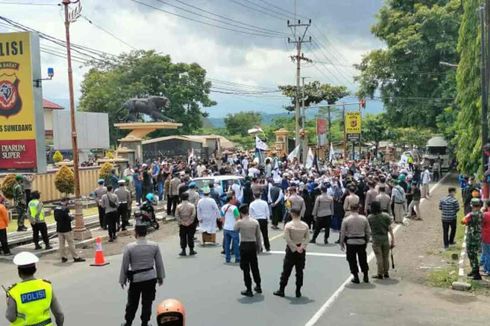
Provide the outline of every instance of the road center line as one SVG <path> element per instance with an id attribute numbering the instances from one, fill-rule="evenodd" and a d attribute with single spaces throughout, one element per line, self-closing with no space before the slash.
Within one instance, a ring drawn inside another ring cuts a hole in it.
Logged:
<path id="1" fill-rule="evenodd" d="M 345 254 L 324 253 L 314 252 L 306 252 L 306 255 L 309 256 L 315 256 L 332 257 L 336 257 L 345 258 Z M 273 254 L 279 254 L 284 255 L 285 253 L 285 251 L 271 251 L 268 253 Z"/>
<path id="2" fill-rule="evenodd" d="M 345 289 L 346 285 L 350 283 L 352 276 L 350 275 L 331 296 L 327 300 L 322 306 L 312 317 L 304 326 L 314 326 Z M 429 193 L 430 193 L 438 187 L 439 187 L 441 183 L 450 173 L 448 172 L 444 177 L 439 180 L 437 184 L 436 184 L 430 188 Z M 375 256 L 372 251 L 368 257 L 368 263 L 370 263 Z M 401 225 L 397 225 L 392 232 L 396 233 L 400 229 Z M 421 201 L 421 203 L 427 199 L 423 198 Z"/>

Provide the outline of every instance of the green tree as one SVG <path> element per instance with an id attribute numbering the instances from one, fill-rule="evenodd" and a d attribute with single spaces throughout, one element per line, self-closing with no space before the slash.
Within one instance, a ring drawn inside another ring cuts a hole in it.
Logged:
<path id="1" fill-rule="evenodd" d="M 360 73 L 356 78 L 360 86 L 357 95 L 361 97 L 373 97 L 379 92 L 384 105 L 389 123 L 394 126 L 404 127 L 417 126 L 435 128 L 437 118 L 454 100 L 455 74 L 452 70 L 440 65 L 439 61 L 458 62 L 458 54 L 456 50 L 461 13 L 461 0 L 393 0 L 385 2 L 378 14 L 376 23 L 372 29 L 373 34 L 386 43 L 387 48 L 373 51 L 364 56 L 360 64 L 356 66 Z"/>
<path id="2" fill-rule="evenodd" d="M 243 137 L 248 136 L 247 131 L 252 128 L 260 124 L 261 122 L 261 114 L 257 112 L 249 111 L 247 112 L 239 112 L 235 114 L 229 114 L 225 117 L 224 121 L 226 129 L 229 135 L 238 135 Z"/>
<path id="3" fill-rule="evenodd" d="M 74 177 L 74 173 L 72 169 L 65 165 L 63 165 L 57 172 L 55 176 L 55 186 L 58 191 L 66 195 L 66 196 L 71 193 L 74 193 L 74 185 L 75 181 Z"/>
<path id="4" fill-rule="evenodd" d="M 64 160 L 63 156 L 60 151 L 56 151 L 53 155 L 53 161 L 56 163 L 58 163 Z"/>
<path id="5" fill-rule="evenodd" d="M 184 125 L 176 131 L 183 133 L 191 133 L 202 126 L 202 118 L 205 114 L 200 108 L 214 106 L 216 103 L 209 98 L 211 82 L 206 81 L 206 71 L 196 63 L 189 64 L 183 63 L 173 63 L 169 55 L 161 55 L 153 51 L 134 51 L 128 54 L 122 54 L 114 61 L 99 64 L 90 69 L 85 76 L 81 86 L 80 108 L 82 111 L 101 112 L 109 113 L 110 135 L 113 144 L 121 136 L 113 126 L 122 115 L 121 110 L 122 104 L 128 99 L 134 97 L 144 97 L 150 95 L 166 95 L 170 101 L 170 107 L 165 111 L 165 115 Z"/>
<path id="6" fill-rule="evenodd" d="M 457 100 L 460 110 L 457 116 L 456 131 L 456 145 L 457 147 L 456 156 L 458 163 L 458 168 L 462 173 L 471 174 L 476 173 L 479 169 L 481 170 L 480 160 L 482 147 L 481 140 L 481 129 L 480 125 L 481 105 L 480 66 L 481 62 L 480 51 L 481 40 L 478 14 L 481 1 L 477 0 L 468 0 L 464 2 L 464 12 L 459 35 L 458 50 L 460 55 L 460 59 L 457 71 Z"/>
<path id="7" fill-rule="evenodd" d="M 388 136 L 388 128 L 386 122 L 386 115 L 382 114 L 374 115 L 368 114 L 362 118 L 362 140 L 368 142 L 373 142 L 375 146 L 375 153 L 377 153 L 380 141 L 386 140 Z"/>

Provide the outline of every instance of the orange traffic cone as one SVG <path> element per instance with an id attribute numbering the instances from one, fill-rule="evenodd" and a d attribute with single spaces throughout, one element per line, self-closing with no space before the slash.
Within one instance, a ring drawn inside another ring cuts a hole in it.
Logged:
<path id="1" fill-rule="evenodd" d="M 97 237 L 96 240 L 96 246 L 95 259 L 94 264 L 91 264 L 91 266 L 104 266 L 109 264 L 109 262 L 105 260 L 104 254 L 102 248 L 102 243 L 100 237 Z"/>

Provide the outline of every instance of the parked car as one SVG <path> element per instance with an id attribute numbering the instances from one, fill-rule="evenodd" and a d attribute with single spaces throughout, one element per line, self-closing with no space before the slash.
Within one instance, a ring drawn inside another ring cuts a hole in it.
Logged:
<path id="1" fill-rule="evenodd" d="M 219 184 L 223 192 L 226 193 L 230 188 L 234 184 L 239 184 L 243 186 L 245 182 L 244 178 L 240 176 L 230 175 L 218 175 L 220 176 L 215 176 L 203 177 L 193 178 L 191 181 L 196 183 L 197 188 L 198 188 L 200 193 L 202 193 L 202 188 L 209 186 L 210 183 Z"/>

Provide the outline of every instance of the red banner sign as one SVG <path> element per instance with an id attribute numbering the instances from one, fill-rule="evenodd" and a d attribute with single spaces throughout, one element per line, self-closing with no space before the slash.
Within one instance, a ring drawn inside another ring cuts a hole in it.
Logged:
<path id="1" fill-rule="evenodd" d="M 21 169 L 36 169 L 36 140 L 2 140 L 0 143 L 0 170 Z"/>

